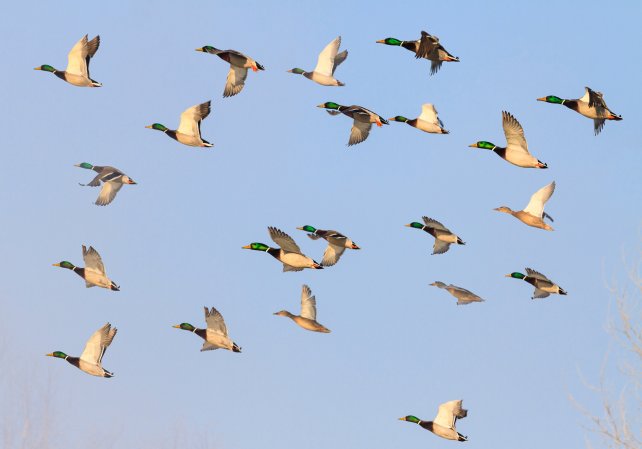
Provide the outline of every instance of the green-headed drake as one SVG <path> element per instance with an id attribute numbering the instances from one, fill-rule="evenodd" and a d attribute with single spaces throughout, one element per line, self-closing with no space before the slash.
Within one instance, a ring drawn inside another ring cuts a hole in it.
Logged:
<path id="1" fill-rule="evenodd" d="M 228 73 L 225 87 L 223 97 L 228 97 L 236 95 L 241 92 L 244 87 L 248 72 L 249 67 L 255 72 L 266 68 L 253 59 L 235 50 L 220 50 L 211 46 L 207 45 L 196 49 L 197 51 L 216 55 L 230 64 L 230 69 Z"/>
<path id="2" fill-rule="evenodd" d="M 353 118 L 353 124 L 348 144 L 350 146 L 361 143 L 366 140 L 370 132 L 373 123 L 380 127 L 384 124 L 390 124 L 387 120 L 372 111 L 360 106 L 355 105 L 349 106 L 345 106 L 332 102 L 327 102 L 316 106 L 320 108 L 325 108 L 329 115 L 338 115 L 340 112 L 349 117 Z"/>
<path id="3" fill-rule="evenodd" d="M 68 64 L 65 71 L 60 71 L 49 65 L 43 65 L 35 68 L 34 70 L 40 70 L 50 72 L 59 78 L 73 85 L 81 87 L 101 87 L 102 84 L 90 78 L 89 69 L 89 62 L 99 48 L 100 42 L 100 36 L 96 36 L 90 41 L 88 41 L 88 35 L 86 35 L 78 41 L 71 50 L 68 55 Z"/>
<path id="4" fill-rule="evenodd" d="M 446 439 L 460 441 L 467 441 L 467 437 L 457 432 L 456 425 L 457 419 L 464 419 L 467 415 L 467 410 L 462 408 L 462 400 L 453 400 L 440 405 L 436 416 L 433 421 L 423 421 L 414 416 L 410 415 L 398 419 L 400 420 L 415 423 L 425 429 L 430 431 L 436 435 Z"/>
<path id="5" fill-rule="evenodd" d="M 195 327 L 188 323 L 181 323 L 172 327 L 191 332 L 201 337 L 204 341 L 201 351 L 215 350 L 220 348 L 229 350 L 240 353 L 242 349 L 228 337 L 228 332 L 223 318 L 219 311 L 213 307 L 210 309 L 204 306 L 205 318 L 208 327 L 205 329 Z"/>
<path id="6" fill-rule="evenodd" d="M 524 168 L 537 168 L 544 169 L 548 168 L 547 164 L 540 161 L 530 154 L 522 126 L 509 112 L 502 111 L 502 123 L 507 143 L 506 147 L 499 147 L 494 144 L 487 141 L 480 141 L 468 146 L 470 147 L 491 150 L 503 159 L 512 164 Z"/>
<path id="7" fill-rule="evenodd" d="M 439 71 L 443 62 L 459 62 L 459 58 L 452 55 L 439 43 L 439 38 L 421 30 L 421 36 L 418 40 L 410 41 L 402 41 L 395 38 L 388 38 L 376 41 L 379 43 L 394 46 L 400 46 L 414 53 L 417 59 L 423 58 L 431 61 L 431 67 L 430 74 L 432 75 Z"/>
<path id="8" fill-rule="evenodd" d="M 334 73 L 337 67 L 347 58 L 348 54 L 347 50 L 338 53 L 341 42 L 341 37 L 339 36 L 327 45 L 319 55 L 316 67 L 311 73 L 299 68 L 288 70 L 289 73 L 300 74 L 309 79 L 321 85 L 328 86 L 344 86 L 344 84 L 334 78 Z"/>
<path id="9" fill-rule="evenodd" d="M 554 294 L 567 295 L 567 292 L 558 285 L 550 280 L 544 275 L 530 268 L 526 268 L 527 276 L 519 272 L 515 272 L 504 275 L 507 277 L 524 280 L 535 287 L 534 294 L 531 299 L 547 298 L 552 293 Z"/>
<path id="10" fill-rule="evenodd" d="M 331 266 L 337 263 L 344 252 L 346 248 L 358 250 L 361 248 L 350 239 L 337 231 L 331 230 L 325 230 L 317 229 L 308 225 L 296 228 L 308 232 L 307 236 L 313 240 L 321 238 L 325 239 L 329 243 L 324 253 L 323 259 L 321 263 L 322 266 Z"/>
<path id="11" fill-rule="evenodd" d="M 62 261 L 52 265 L 59 267 L 69 269 L 76 273 L 85 280 L 87 289 L 88 288 L 96 286 L 116 291 L 120 291 L 120 287 L 108 278 L 106 274 L 104 265 L 98 252 L 91 246 L 87 249 L 85 245 L 82 245 L 82 249 L 83 259 L 85 264 L 84 268 L 77 267 L 68 261 Z"/>
<path id="12" fill-rule="evenodd" d="M 161 124 L 157 123 L 146 126 L 147 128 L 161 131 L 173 139 L 185 145 L 197 147 L 212 147 L 212 144 L 201 138 L 201 122 L 211 113 L 211 100 L 207 102 L 193 106 L 187 109 L 181 114 L 179 126 L 178 130 L 171 130 Z"/>
<path id="13" fill-rule="evenodd" d="M 388 119 L 391 121 L 403 122 L 415 128 L 427 133 L 448 134 L 449 132 L 444 127 L 443 123 L 438 117 L 438 113 L 433 104 L 427 103 L 422 105 L 422 111 L 420 116 L 414 119 L 409 119 L 403 116 L 398 116 Z"/>
<path id="14" fill-rule="evenodd" d="M 304 329 L 316 332 L 326 333 L 330 333 L 331 331 L 316 321 L 316 300 L 314 295 L 313 297 L 311 290 L 307 285 L 303 285 L 301 296 L 301 311 L 299 316 L 295 315 L 285 310 L 274 313 L 274 315 L 283 316 L 290 318 L 298 325 Z"/>
<path id="15" fill-rule="evenodd" d="M 451 284 L 447 286 L 444 282 L 436 281 L 429 285 L 444 289 L 447 291 L 458 300 L 456 304 L 459 305 L 465 305 L 474 302 L 484 302 L 485 300 L 468 290 Z"/>
<path id="16" fill-rule="evenodd" d="M 614 113 L 609 109 L 604 100 L 601 92 L 594 91 L 588 87 L 585 87 L 585 93 L 583 97 L 578 99 L 562 99 L 556 96 L 551 95 L 539 98 L 536 100 L 556 104 L 561 104 L 573 110 L 586 117 L 594 120 L 594 134 L 598 135 L 604 126 L 606 120 L 614 120 L 618 121 L 623 120 L 621 116 Z"/>
<path id="17" fill-rule="evenodd" d="M 242 247 L 245 249 L 261 251 L 266 252 L 278 260 L 283 263 L 283 272 L 292 271 L 301 271 L 305 268 L 318 269 L 324 268 L 312 259 L 304 255 L 301 251 L 299 247 L 291 237 L 279 229 L 272 227 L 268 227 L 270 238 L 281 248 L 272 248 L 262 243 L 255 242 Z"/>
<path id="18" fill-rule="evenodd" d="M 514 211 L 505 206 L 502 206 L 493 210 L 510 214 L 527 225 L 538 228 L 550 231 L 554 229 L 543 220 L 547 218 L 554 221 L 551 216 L 544 212 L 545 203 L 550 199 L 555 189 L 555 181 L 543 187 L 532 195 L 528 204 L 522 211 Z"/>
<path id="19" fill-rule="evenodd" d="M 116 328 L 111 329 L 111 323 L 107 323 L 94 333 L 88 340 L 80 357 L 75 357 L 69 356 L 61 351 L 56 351 L 45 355 L 63 359 L 81 370 L 93 376 L 110 378 L 115 375 L 102 367 L 102 360 L 107 348 L 111 343 L 117 332 Z"/>
<path id="20" fill-rule="evenodd" d="M 432 255 L 446 253 L 449 249 L 450 245 L 456 243 L 456 244 L 465 245 L 465 242 L 459 237 L 453 233 L 441 223 L 431 218 L 424 216 L 423 218 L 424 224 L 413 222 L 404 226 L 422 230 L 432 235 L 435 239 Z"/>
<path id="21" fill-rule="evenodd" d="M 124 184 L 138 184 L 120 170 L 110 166 L 94 166 L 91 164 L 84 162 L 74 166 L 91 170 L 92 170 L 98 173 L 88 184 L 79 184 L 83 186 L 99 187 L 102 181 L 103 186 L 95 203 L 97 205 L 104 206 L 110 204 Z"/>

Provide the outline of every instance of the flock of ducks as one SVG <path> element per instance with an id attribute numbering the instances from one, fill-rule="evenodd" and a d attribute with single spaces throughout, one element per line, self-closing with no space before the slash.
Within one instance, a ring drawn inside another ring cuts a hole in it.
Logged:
<path id="1" fill-rule="evenodd" d="M 322 230 L 309 225 L 298 227 L 312 240 L 323 239 L 328 243 L 320 263 L 305 255 L 292 237 L 276 227 L 267 227 L 270 238 L 277 246 L 273 247 L 261 242 L 250 243 L 242 248 L 267 253 L 280 262 L 284 272 L 332 267 L 339 261 L 346 249 L 359 250 L 359 246 L 344 234 L 334 230 Z M 373 124 L 382 127 L 391 121 L 402 122 L 424 132 L 434 134 L 448 134 L 433 104 L 424 104 L 420 115 L 412 120 L 400 115 L 387 119 L 364 107 L 356 105 L 345 106 L 334 102 L 318 104 L 332 116 L 344 114 L 353 120 L 348 147 L 367 140 Z M 510 112 L 502 111 L 502 124 L 507 146 L 500 147 L 488 141 L 478 141 L 469 147 L 490 150 L 509 163 L 522 168 L 545 169 L 549 167 L 530 153 L 522 125 Z M 90 77 L 89 64 L 101 45 L 99 35 L 90 40 L 86 34 L 70 49 L 66 71 L 60 71 L 49 65 L 42 65 L 34 69 L 49 72 L 70 84 L 81 87 L 102 87 Z M 107 322 L 89 338 L 80 357 L 72 357 L 59 350 L 46 355 L 66 360 L 87 374 L 109 378 L 114 374 L 102 367 L 102 358 L 118 331 Z M 213 147 L 201 135 L 201 123 L 211 113 L 211 101 L 189 107 L 181 114 L 178 129 L 172 130 L 159 123 L 154 123 L 146 128 L 160 131 L 181 144 L 194 147 Z M 242 348 L 230 338 L 222 314 L 215 308 L 204 307 L 206 328 L 199 328 L 185 322 L 172 326 L 198 335 L 203 341 L 202 351 L 225 349 L 239 354 Z M 231 97 L 243 91 L 249 68 L 254 72 L 266 70 L 256 60 L 235 50 L 221 50 L 207 44 L 195 51 L 216 55 L 230 65 L 222 97 Z M 565 106 L 594 121 L 594 134 L 599 134 L 607 120 L 623 120 L 607 107 L 602 94 L 587 87 L 583 98 L 568 100 L 550 95 L 536 100 Z M 342 37 L 337 37 L 324 47 L 318 57 L 316 67 L 310 72 L 295 67 L 287 72 L 300 75 L 322 86 L 345 86 L 335 76 L 335 71 L 348 57 L 348 50 L 339 52 Z M 422 30 L 419 40 L 404 41 L 390 37 L 376 42 L 390 46 L 400 46 L 414 53 L 416 58 L 431 61 L 430 75 L 436 74 L 444 62 L 459 62 L 459 58 L 451 55 L 436 37 Z M 467 416 L 467 410 L 462 408 L 462 400 L 453 400 L 440 405 L 434 421 L 425 421 L 410 415 L 398 419 L 417 424 L 445 439 L 460 441 L 468 440 L 456 430 L 456 421 Z M 96 166 L 83 161 L 75 166 L 98 173 L 90 182 L 81 186 L 102 187 L 95 204 L 105 206 L 111 203 L 124 184 L 135 185 L 135 181 L 119 169 L 109 166 Z M 82 245 L 82 254 L 85 266 L 81 268 L 66 260 L 53 265 L 71 270 L 84 279 L 87 288 L 96 286 L 119 292 L 120 287 L 108 277 L 100 255 L 94 248 Z M 494 210 L 510 214 L 528 226 L 550 231 L 554 230 L 544 219 L 554 220 L 543 209 L 555 191 L 555 181 L 534 192 L 524 210 L 514 211 L 504 205 Z M 304 330 L 328 334 L 331 330 L 317 322 L 316 299 L 308 285 L 303 285 L 301 295 L 301 310 L 299 316 L 283 309 L 273 315 L 287 317 Z M 462 239 L 437 220 L 424 216 L 421 223 L 413 222 L 405 226 L 425 231 L 434 238 L 433 254 L 445 254 L 452 244 L 466 245 Z M 522 280 L 535 287 L 533 299 L 545 298 L 551 294 L 567 295 L 566 291 L 541 273 L 526 267 L 526 274 L 516 271 L 505 276 Z M 457 299 L 457 306 L 485 300 L 465 288 L 437 281 L 430 285 L 446 290 Z"/>

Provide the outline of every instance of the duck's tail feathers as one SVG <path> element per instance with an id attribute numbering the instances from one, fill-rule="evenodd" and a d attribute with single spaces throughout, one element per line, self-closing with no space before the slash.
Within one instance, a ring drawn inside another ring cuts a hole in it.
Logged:
<path id="1" fill-rule="evenodd" d="M 256 66 L 258 70 L 265 70 L 265 67 L 259 63 L 255 61 Z"/>
<path id="2" fill-rule="evenodd" d="M 467 244 L 459 237 L 457 237 L 457 244 L 463 245 Z"/>
<path id="3" fill-rule="evenodd" d="M 559 288 L 559 294 L 562 295 L 567 295 L 567 292 L 565 290 L 560 287 Z"/>
<path id="4" fill-rule="evenodd" d="M 315 261 L 313 261 L 314 265 L 313 266 L 314 269 L 323 269 L 324 267 L 320 264 Z"/>
<path id="5" fill-rule="evenodd" d="M 242 352 L 242 348 L 239 346 L 234 342 L 233 341 L 233 346 L 232 351 L 235 352 L 240 353 Z"/>

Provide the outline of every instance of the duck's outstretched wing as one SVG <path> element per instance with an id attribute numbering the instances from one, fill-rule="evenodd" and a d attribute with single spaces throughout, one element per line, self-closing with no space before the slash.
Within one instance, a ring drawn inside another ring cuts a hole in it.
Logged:
<path id="1" fill-rule="evenodd" d="M 106 272 L 101 257 L 97 251 L 91 246 L 87 249 L 85 245 L 82 245 L 83 260 L 85 264 L 85 268 L 99 273 L 105 276 Z"/>
<path id="2" fill-rule="evenodd" d="M 354 120 L 349 139 L 348 146 L 356 145 L 364 141 L 368 138 L 372 125 L 372 123 L 368 123 L 356 120 Z"/>
<path id="3" fill-rule="evenodd" d="M 207 324 L 207 329 L 218 333 L 224 336 L 227 336 L 227 329 L 223 318 L 219 311 L 213 307 L 210 309 L 204 306 L 205 320 Z"/>
<path id="4" fill-rule="evenodd" d="M 315 296 L 312 295 L 311 289 L 307 285 L 303 285 L 302 289 L 301 300 L 301 312 L 300 316 L 311 320 L 316 321 L 316 301 Z"/>
<path id="5" fill-rule="evenodd" d="M 80 75 L 90 78 L 89 71 L 89 64 L 90 60 L 95 54 L 100 44 L 100 36 L 96 36 L 92 41 L 88 41 L 88 35 L 86 35 L 78 41 L 71 50 L 68 55 L 68 64 L 66 70 L 66 72 L 73 74 Z"/>
<path id="6" fill-rule="evenodd" d="M 241 92 L 244 87 L 248 72 L 247 68 L 230 65 L 230 69 L 227 76 L 226 83 L 224 90 L 223 97 L 230 97 L 236 95 Z"/>
<path id="7" fill-rule="evenodd" d="M 208 101 L 201 104 L 195 105 L 185 110 L 180 117 L 180 123 L 177 132 L 183 134 L 200 138 L 200 127 L 201 121 L 208 117 L 211 111 L 211 101 Z"/>
<path id="8" fill-rule="evenodd" d="M 335 68 L 335 61 L 341 41 L 340 35 L 327 45 L 318 56 L 317 65 L 313 71 L 327 76 L 332 76 L 334 72 Z"/>
<path id="9" fill-rule="evenodd" d="M 528 204 L 524 209 L 524 212 L 530 213 L 532 215 L 543 219 L 545 203 L 549 200 L 553 193 L 555 189 L 555 183 L 554 181 L 549 184 L 543 187 L 536 192 L 532 195 Z"/>
<path id="10" fill-rule="evenodd" d="M 530 154 L 528 150 L 528 145 L 525 138 L 523 129 L 521 125 L 513 115 L 506 111 L 502 111 L 502 122 L 503 128 L 508 145 L 512 145 L 516 149 L 518 149 L 527 154 Z"/>
<path id="11" fill-rule="evenodd" d="M 89 338 L 80 357 L 83 360 L 93 364 L 100 365 L 105 352 L 107 348 L 111 343 L 117 332 L 116 328 L 111 329 L 111 323 L 107 323 L 98 330 Z"/>
<path id="12" fill-rule="evenodd" d="M 454 400 L 442 404 L 439 406 L 438 413 L 433 422 L 444 427 L 451 429 L 455 429 L 456 420 L 464 418 L 467 416 L 467 410 L 462 408 L 462 404 L 463 400 Z"/>
<path id="13" fill-rule="evenodd" d="M 274 227 L 268 227 L 270 237 L 274 242 L 278 244 L 280 248 L 286 251 L 302 254 L 300 248 L 296 243 L 290 236 L 279 229 Z"/>

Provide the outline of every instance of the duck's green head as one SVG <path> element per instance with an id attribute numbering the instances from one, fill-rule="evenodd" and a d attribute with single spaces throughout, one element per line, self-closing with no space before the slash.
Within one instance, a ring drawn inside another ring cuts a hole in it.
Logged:
<path id="1" fill-rule="evenodd" d="M 298 227 L 296 228 L 299 230 L 300 230 L 311 233 L 315 233 L 317 229 L 309 225 L 304 225 L 306 226 Z"/>
<path id="2" fill-rule="evenodd" d="M 94 166 L 91 164 L 84 162 L 83 162 L 79 164 L 75 164 L 76 167 L 78 167 L 86 169 L 93 169 Z"/>
<path id="3" fill-rule="evenodd" d="M 327 102 L 317 106 L 317 107 L 322 108 L 330 109 L 334 110 L 338 110 L 340 107 L 340 105 L 336 103 L 332 102 Z"/>
<path id="4" fill-rule="evenodd" d="M 154 124 L 146 126 L 146 128 L 151 129 L 158 130 L 164 132 L 168 131 L 168 128 L 163 125 L 158 123 L 154 123 Z"/>
<path id="5" fill-rule="evenodd" d="M 550 103 L 559 104 L 563 104 L 565 100 L 560 98 L 556 96 L 548 95 L 550 96 L 542 97 L 537 99 L 538 101 L 542 101 Z"/>
<path id="6" fill-rule="evenodd" d="M 387 120 L 392 121 L 404 122 L 404 123 L 409 121 L 409 119 L 403 116 L 396 116 Z"/>
<path id="7" fill-rule="evenodd" d="M 270 249 L 269 246 L 265 245 L 266 244 L 260 243 L 255 242 L 248 245 L 241 247 L 244 249 L 248 249 L 262 251 L 267 251 Z"/>
<path id="8" fill-rule="evenodd" d="M 412 415 L 410 415 L 403 417 L 399 418 L 399 420 L 415 423 L 417 423 L 417 425 L 420 421 L 418 418 Z"/>
<path id="9" fill-rule="evenodd" d="M 207 45 L 200 48 L 195 49 L 196 51 L 209 53 L 217 51 L 217 49 L 216 48 L 212 46 Z"/>
<path id="10" fill-rule="evenodd" d="M 290 73 L 299 74 L 303 74 L 306 72 L 303 69 L 299 68 L 294 68 L 290 70 L 287 71 Z"/>
<path id="11" fill-rule="evenodd" d="M 74 269 L 75 267 L 76 266 L 67 261 L 62 261 L 60 262 L 52 265 L 55 266 L 68 269 Z"/>
<path id="12" fill-rule="evenodd" d="M 55 351 L 55 352 L 47 354 L 45 355 L 48 356 L 64 359 L 68 357 L 64 352 L 60 351 Z"/>
<path id="13" fill-rule="evenodd" d="M 395 46 L 401 46 L 403 42 L 404 41 L 397 40 L 399 39 L 389 37 L 381 40 L 376 41 L 376 43 L 378 43 Z"/>
<path id="14" fill-rule="evenodd" d="M 504 275 L 506 276 L 504 277 L 509 277 L 519 279 L 524 279 L 526 276 L 523 274 L 519 272 L 513 272 L 509 274 Z"/>
<path id="15" fill-rule="evenodd" d="M 409 227 L 420 229 L 421 229 L 425 226 L 422 224 L 417 222 L 413 222 L 404 226 Z"/>
<path id="16" fill-rule="evenodd" d="M 49 65 L 41 65 L 41 66 L 34 68 L 34 70 L 38 70 L 50 72 L 56 72 L 56 69 L 53 67 Z"/>
<path id="17" fill-rule="evenodd" d="M 179 323 L 181 324 L 174 325 L 173 328 L 176 328 L 186 330 L 192 332 L 195 330 L 195 327 L 188 323 Z"/>
<path id="18" fill-rule="evenodd" d="M 496 146 L 496 145 L 490 142 L 486 141 L 479 141 L 475 143 L 468 146 L 470 147 L 491 150 L 492 150 L 497 147 Z"/>

